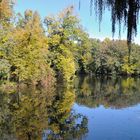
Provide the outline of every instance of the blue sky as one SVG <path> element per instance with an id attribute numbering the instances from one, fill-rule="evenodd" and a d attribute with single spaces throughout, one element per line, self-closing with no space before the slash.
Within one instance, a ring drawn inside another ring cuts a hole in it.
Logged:
<path id="1" fill-rule="evenodd" d="M 23 12 L 27 9 L 30 9 L 34 11 L 38 11 L 42 18 L 42 20 L 45 16 L 49 15 L 56 14 L 61 11 L 65 8 L 71 5 L 74 5 L 76 14 L 79 17 L 84 28 L 90 35 L 92 37 L 101 39 L 101 40 L 107 37 L 112 39 L 111 24 L 110 12 L 106 11 L 103 17 L 103 19 L 101 25 L 101 31 L 99 31 L 99 24 L 95 15 L 94 13 L 94 11 L 92 16 L 90 16 L 89 9 L 89 0 L 81 0 L 81 9 L 79 10 L 78 8 L 79 0 L 17 0 L 16 3 L 15 7 L 15 11 L 18 12 L 25 13 Z M 138 35 L 136 39 L 135 37 L 135 42 L 140 44 L 140 33 L 138 29 Z M 126 32 L 123 32 L 122 30 L 121 37 L 122 39 L 126 39 Z M 118 32 L 116 32 L 115 37 L 116 38 L 118 38 Z"/>

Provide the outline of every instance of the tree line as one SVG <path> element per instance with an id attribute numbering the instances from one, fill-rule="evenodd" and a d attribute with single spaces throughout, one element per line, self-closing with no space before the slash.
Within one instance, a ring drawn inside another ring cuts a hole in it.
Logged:
<path id="1" fill-rule="evenodd" d="M 135 44 L 132 44 L 131 62 L 128 64 L 128 58 L 127 41 L 115 40 L 117 41 L 106 39 L 102 41 L 95 39 L 91 39 L 80 23 L 79 18 L 73 13 L 74 9 L 72 6 L 65 9 L 61 12 L 56 15 L 52 16 L 48 16 L 42 21 L 39 14 L 37 11 L 26 10 L 23 16 L 21 13 L 14 13 L 13 8 L 13 2 L 12 4 L 7 0 L 3 0 L 0 4 L 0 77 L 1 81 L 12 81 L 18 83 L 24 82 L 31 83 L 35 85 L 39 85 L 46 86 L 55 82 L 56 81 L 61 81 L 67 83 L 71 82 L 74 78 L 76 74 L 88 74 L 115 75 L 119 74 L 124 75 L 139 75 L 140 71 L 139 46 Z"/>

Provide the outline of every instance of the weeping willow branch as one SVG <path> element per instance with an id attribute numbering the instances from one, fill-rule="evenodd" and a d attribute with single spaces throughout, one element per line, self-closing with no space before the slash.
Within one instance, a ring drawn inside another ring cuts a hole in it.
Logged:
<path id="1" fill-rule="evenodd" d="M 95 10 L 95 14 L 98 16 L 99 20 L 99 26 L 102 20 L 102 17 L 105 9 L 109 9 L 110 12 L 111 10 L 112 27 L 112 33 L 113 37 L 116 30 L 116 24 L 119 24 L 119 37 L 121 34 L 121 29 L 122 23 L 125 28 L 126 28 L 127 32 L 128 51 L 129 62 L 130 62 L 131 48 L 131 43 L 136 35 L 137 35 L 137 27 L 139 18 L 140 4 L 140 0 L 90 0 L 90 7 L 92 8 L 94 4 Z M 91 9 L 90 10 L 91 12 Z"/>

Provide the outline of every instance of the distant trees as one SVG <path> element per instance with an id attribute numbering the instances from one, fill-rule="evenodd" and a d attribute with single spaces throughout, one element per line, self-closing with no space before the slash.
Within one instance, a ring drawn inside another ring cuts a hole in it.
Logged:
<path id="1" fill-rule="evenodd" d="M 137 75 L 140 73 L 139 68 L 139 57 L 138 55 L 140 52 L 139 46 L 135 44 L 132 44 L 133 48 L 132 49 L 131 60 L 130 64 L 128 61 L 129 57 L 128 59 L 127 41 L 120 40 L 112 41 L 108 39 L 106 39 L 102 42 L 101 42 L 97 40 L 92 40 L 93 48 L 92 46 L 93 61 L 90 65 L 89 63 L 89 69 L 93 72 L 99 74 L 105 74 L 103 75 L 112 74 L 129 75 Z"/>

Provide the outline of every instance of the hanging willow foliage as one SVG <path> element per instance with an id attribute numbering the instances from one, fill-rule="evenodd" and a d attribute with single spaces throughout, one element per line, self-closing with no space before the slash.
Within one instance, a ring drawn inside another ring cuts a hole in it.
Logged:
<path id="1" fill-rule="evenodd" d="M 112 27 L 112 32 L 114 36 L 116 24 L 119 24 L 119 36 L 121 32 L 121 27 L 122 23 L 123 25 L 127 30 L 127 40 L 129 45 L 137 34 L 137 28 L 139 16 L 140 4 L 140 0 L 90 0 L 90 14 L 92 14 L 93 7 L 95 10 L 95 14 L 98 16 L 99 20 L 99 26 L 102 20 L 102 16 L 104 12 L 105 9 L 109 9 L 111 11 Z M 78 0 L 80 1 L 82 0 Z"/>
<path id="2" fill-rule="evenodd" d="M 103 14 L 105 9 L 107 8 L 111 11 L 112 25 L 112 32 L 114 36 L 115 31 L 116 27 L 115 29 L 116 24 L 119 24 L 119 35 L 121 31 L 121 27 L 122 23 L 127 30 L 127 39 L 128 43 L 131 43 L 135 35 L 136 37 L 137 33 L 137 28 L 139 15 L 140 5 L 140 0 L 90 0 L 90 6 L 92 9 L 94 5 L 95 9 L 95 11 L 99 18 L 99 22 L 100 24 L 102 20 L 102 16 Z M 91 9 L 90 10 L 91 12 Z"/>

